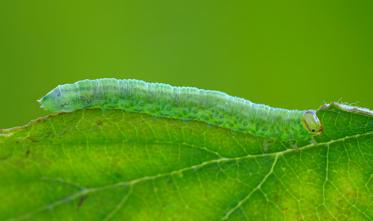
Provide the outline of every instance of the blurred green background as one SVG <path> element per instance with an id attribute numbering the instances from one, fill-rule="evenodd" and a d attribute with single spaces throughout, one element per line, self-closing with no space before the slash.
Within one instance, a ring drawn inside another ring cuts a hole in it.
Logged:
<path id="1" fill-rule="evenodd" d="M 322 0 L 306 1 L 291 0 L 279 1 L 242 1 L 192 0 L 183 1 L 173 0 L 147 1 L 142 0 L 102 1 L 86 1 L 68 0 L 58 1 L 2 0 L 0 8 L 0 96 L 1 100 L 0 119 L 0 129 L 23 124 L 46 113 L 40 109 L 36 100 L 58 84 L 103 77 L 130 78 L 224 91 L 230 94 L 246 98 L 257 103 L 265 103 L 273 106 L 299 109 L 316 108 L 325 102 L 340 100 L 373 109 L 372 89 L 373 77 L 373 1 L 350 0 L 326 1 Z"/>

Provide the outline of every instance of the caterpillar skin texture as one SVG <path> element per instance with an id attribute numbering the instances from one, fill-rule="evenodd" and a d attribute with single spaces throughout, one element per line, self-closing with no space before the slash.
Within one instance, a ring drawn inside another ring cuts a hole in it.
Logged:
<path id="1" fill-rule="evenodd" d="M 162 117 L 186 120 L 193 120 L 205 122 L 209 124 L 262 137 L 273 137 L 283 140 L 311 140 L 313 135 L 320 133 L 322 127 L 316 115 L 315 111 L 308 111 L 290 110 L 278 108 L 274 108 L 261 104 L 256 104 L 242 98 L 234 97 L 222 92 L 200 89 L 192 87 L 175 87 L 167 84 L 159 83 L 149 83 L 139 80 L 128 80 L 108 79 L 104 79 L 88 80 L 84 80 L 71 84 L 60 85 L 51 91 L 45 96 L 39 100 L 42 108 L 52 112 L 70 112 L 81 109 L 118 109 L 130 112 L 135 112 L 144 113 L 158 117 Z"/>

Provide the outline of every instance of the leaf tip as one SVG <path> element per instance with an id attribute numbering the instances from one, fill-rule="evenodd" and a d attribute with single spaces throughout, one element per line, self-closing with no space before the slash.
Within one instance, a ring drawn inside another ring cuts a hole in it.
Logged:
<path id="1" fill-rule="evenodd" d="M 367 108 L 360 107 L 347 104 L 338 102 L 334 102 L 326 104 L 325 104 L 320 107 L 319 110 L 329 110 L 334 108 L 340 110 L 347 112 L 349 112 L 361 114 L 366 115 L 373 116 L 373 110 L 371 110 Z"/>

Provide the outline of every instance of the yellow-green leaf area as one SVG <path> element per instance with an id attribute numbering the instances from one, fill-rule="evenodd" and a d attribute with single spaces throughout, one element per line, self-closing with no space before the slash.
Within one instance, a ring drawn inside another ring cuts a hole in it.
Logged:
<path id="1" fill-rule="evenodd" d="M 373 220 L 373 115 L 370 111 L 332 103 L 319 109 L 317 114 L 323 126 L 323 132 L 314 138 L 312 143 L 294 143 L 294 145 L 271 138 L 236 132 L 199 122 L 159 118 L 137 113 L 129 113 L 118 110 L 84 110 L 66 114 L 55 114 L 36 120 L 22 127 L 0 130 L 0 220 L 30 220 L 34 221 L 81 220 L 103 221 L 112 220 L 140 221 L 155 220 L 338 220 Z"/>

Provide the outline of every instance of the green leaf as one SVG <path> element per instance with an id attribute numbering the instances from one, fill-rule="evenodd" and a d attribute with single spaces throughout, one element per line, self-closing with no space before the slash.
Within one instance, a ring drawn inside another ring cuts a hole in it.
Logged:
<path id="1" fill-rule="evenodd" d="M 118 111 L 85 110 L 66 114 L 51 115 L 32 122 L 25 126 L 12 129 L 0 130 L 0 220 L 93 220 L 141 220 L 321 220 L 373 220 L 373 116 L 371 111 L 338 104 L 331 104 L 320 109 L 317 113 L 324 128 L 322 134 L 315 137 L 315 143 L 289 146 L 274 139 L 258 137 L 208 125 L 204 123 L 152 117 L 148 115 Z"/>

